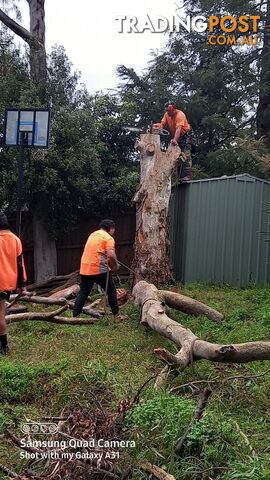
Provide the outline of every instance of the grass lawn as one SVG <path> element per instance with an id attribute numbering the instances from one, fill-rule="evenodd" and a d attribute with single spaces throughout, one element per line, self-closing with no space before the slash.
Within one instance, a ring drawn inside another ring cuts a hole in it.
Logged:
<path id="1" fill-rule="evenodd" d="M 270 416 L 269 394 L 270 390 L 270 372 L 256 378 L 226 381 L 227 376 L 255 376 L 270 370 L 270 362 L 255 362 L 244 365 L 224 365 L 201 361 L 188 368 L 176 378 L 166 391 L 155 393 L 152 382 L 143 391 L 140 404 L 127 414 L 125 425 L 126 438 L 136 440 L 136 448 L 124 450 L 122 462 L 130 463 L 134 460 L 147 459 L 164 468 L 178 480 L 235 480 L 270 480 L 270 448 L 269 444 Z M 162 365 L 153 353 L 154 347 L 163 346 L 175 353 L 175 346 L 154 332 L 138 325 L 139 309 L 128 303 L 121 311 L 129 315 L 129 321 L 114 325 L 110 316 L 104 318 L 94 325 L 84 326 L 58 326 L 44 322 L 23 322 L 10 325 L 9 332 L 11 353 L 7 358 L 0 358 L 0 435 L 8 427 L 21 437 L 20 425 L 30 420 L 37 421 L 44 415 L 59 416 L 64 407 L 72 408 L 78 404 L 91 411 L 93 400 L 91 394 L 98 386 L 107 385 L 106 393 L 112 409 L 116 410 L 119 400 L 128 396 L 134 396 L 145 380 L 161 369 Z M 225 287 L 190 285 L 182 289 L 182 293 L 202 301 L 225 314 L 225 320 L 220 326 L 204 317 L 193 317 L 174 311 L 170 314 L 205 340 L 229 344 L 259 340 L 270 340 L 270 301 L 269 288 L 236 289 Z M 176 458 L 174 454 L 175 443 L 188 424 L 197 403 L 198 387 L 206 387 L 208 383 L 213 392 L 202 420 L 197 424 L 189 435 L 181 457 Z M 25 461 L 19 458 L 19 451 L 0 436 L 0 462 L 18 473 Z M 129 479 L 138 480 L 148 479 L 149 475 L 135 467 Z M 200 380 L 206 382 L 177 389 L 170 393 L 171 388 Z M 1 472 L 0 478 L 6 478 Z"/>

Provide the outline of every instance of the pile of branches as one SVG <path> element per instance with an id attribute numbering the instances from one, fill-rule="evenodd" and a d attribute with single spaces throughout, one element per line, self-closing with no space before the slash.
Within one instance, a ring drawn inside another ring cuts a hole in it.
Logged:
<path id="1" fill-rule="evenodd" d="M 45 321 L 53 323 L 78 325 L 89 324 L 94 324 L 104 313 L 104 308 L 99 309 L 95 308 L 102 303 L 102 297 L 92 302 L 90 298 L 84 307 L 83 312 L 91 317 L 89 318 L 78 318 L 74 319 L 61 315 L 66 311 L 73 308 L 75 298 L 79 291 L 79 272 L 77 271 L 68 275 L 53 277 L 44 282 L 31 284 L 27 288 L 27 295 L 11 295 L 9 304 L 7 304 L 6 316 L 7 324 L 20 321 L 29 320 Z M 58 306 L 61 307 L 53 311 L 46 310 L 41 312 L 40 311 L 28 312 L 28 308 L 25 304 L 29 305 L 34 304 L 44 305 L 45 307 L 52 306 Z M 19 300 L 21 304 L 19 306 L 15 305 Z"/>
<path id="2" fill-rule="evenodd" d="M 38 283 L 34 283 L 28 286 L 27 289 L 30 292 L 35 292 L 35 295 L 42 296 L 50 296 L 61 291 L 78 284 L 79 282 L 79 272 L 78 270 L 66 275 L 52 277 L 45 281 Z"/>
<path id="3" fill-rule="evenodd" d="M 79 284 L 79 272 L 77 271 L 68 275 L 49 278 L 46 282 L 32 284 L 27 287 L 27 295 L 11 295 L 10 300 L 12 301 L 7 305 L 6 318 L 8 323 L 26 320 L 38 320 L 61 324 L 70 324 L 75 325 L 94 324 L 96 320 L 102 317 L 106 311 L 107 301 L 106 295 L 99 289 L 100 298 L 93 301 L 89 297 L 83 309 L 83 313 L 89 315 L 91 318 L 80 318 L 72 319 L 61 314 L 67 310 L 73 308 L 75 298 L 78 294 L 80 289 Z M 51 312 L 29 312 L 25 303 L 32 304 L 41 304 L 47 306 L 60 306 L 61 308 Z M 117 296 L 119 305 L 124 304 L 127 300 L 127 291 L 122 288 L 117 290 Z M 15 305 L 19 300 L 23 305 Z"/>
<path id="4" fill-rule="evenodd" d="M 115 448 L 87 447 L 80 445 L 91 440 L 97 445 L 99 439 L 114 440 L 123 440 L 125 436 L 123 429 L 123 420 L 130 404 L 123 400 L 119 403 L 117 411 L 110 411 L 107 398 L 111 398 L 111 393 L 104 390 L 103 395 L 98 397 L 92 391 L 93 400 L 91 412 L 81 405 L 77 405 L 70 412 L 67 407 L 63 409 L 59 417 L 44 417 L 38 422 L 31 423 L 39 427 L 49 422 L 57 425 L 57 432 L 45 436 L 38 435 L 34 437 L 30 432 L 22 438 L 18 437 L 11 430 L 5 430 L 4 439 L 9 443 L 23 451 L 26 463 L 19 475 L 0 463 L 0 470 L 7 475 L 9 479 L 24 480 L 49 480 L 70 479 L 85 480 L 93 476 L 97 480 L 113 478 L 119 480 L 119 459 Z M 39 442 L 45 439 L 48 446 L 43 447 Z M 87 455 L 92 458 L 87 459 Z M 62 449 L 64 444 L 66 448 Z"/>

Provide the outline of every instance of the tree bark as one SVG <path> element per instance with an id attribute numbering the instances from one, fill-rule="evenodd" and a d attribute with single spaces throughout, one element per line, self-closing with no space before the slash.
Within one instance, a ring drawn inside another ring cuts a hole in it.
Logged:
<path id="1" fill-rule="evenodd" d="M 149 462 L 144 460 L 145 461 L 139 461 L 137 464 L 140 468 L 146 471 L 152 475 L 156 478 L 160 480 L 176 480 L 176 478 L 172 475 L 168 473 L 164 470 L 157 466 Z"/>
<path id="2" fill-rule="evenodd" d="M 208 317 L 209 319 L 217 322 L 221 322 L 224 318 L 224 317 L 221 313 L 202 303 L 189 297 L 183 295 L 168 291 L 160 290 L 160 298 L 164 300 L 164 301 L 169 307 L 180 310 L 187 314 L 196 315 L 194 316 L 204 315 Z"/>
<path id="3" fill-rule="evenodd" d="M 265 136 L 268 142 L 268 146 L 270 143 L 270 0 L 267 0 L 265 4 L 267 9 L 265 16 L 264 28 L 263 43 L 263 47 L 261 52 L 260 61 L 260 87 L 259 102 L 257 110 L 257 129 L 258 139 Z"/>
<path id="4" fill-rule="evenodd" d="M 57 274 L 57 255 L 56 251 L 55 240 L 49 237 L 48 233 L 42 221 L 38 215 L 34 211 L 33 218 L 33 226 L 34 248 L 34 260 L 35 282 L 40 282 L 44 281 Z"/>
<path id="5" fill-rule="evenodd" d="M 47 104 L 46 99 L 47 68 L 46 60 L 45 39 L 45 0 L 27 0 L 29 5 L 30 19 L 30 32 L 35 41 L 30 43 L 30 71 L 32 79 L 37 89 L 39 98 L 42 104 Z"/>
<path id="6" fill-rule="evenodd" d="M 257 360 L 270 360 L 270 342 L 265 342 L 261 341 L 246 343 L 228 345 L 211 343 L 199 338 L 189 329 L 168 317 L 165 312 L 164 305 L 160 300 L 160 295 L 158 290 L 155 286 L 144 281 L 139 281 L 133 289 L 133 295 L 135 299 L 135 303 L 142 307 L 141 323 L 146 324 L 159 333 L 174 342 L 181 350 L 175 355 L 169 352 L 164 348 L 158 348 L 154 351 L 158 357 L 165 362 L 174 366 L 179 370 L 183 370 L 189 365 L 196 361 L 203 359 L 209 360 L 214 362 L 229 363 L 245 363 Z"/>
<path id="7" fill-rule="evenodd" d="M 74 298 L 79 292 L 80 288 L 78 284 L 74 284 L 76 285 L 73 285 L 58 291 L 49 295 L 49 298 L 56 298 L 54 299 L 61 298 L 67 298 L 65 299 Z"/>
<path id="8" fill-rule="evenodd" d="M 160 151 L 160 136 L 152 134 L 142 134 L 136 145 L 140 152 L 141 164 L 141 182 L 140 187 L 133 200 L 136 205 L 136 231 L 134 249 L 134 258 L 132 268 L 133 272 L 131 278 L 131 282 L 133 285 L 140 280 L 145 279 L 158 285 L 161 283 L 168 283 L 173 279 L 171 264 L 170 266 L 168 231 L 167 219 L 169 203 L 171 192 L 171 175 L 178 161 L 180 150 L 178 146 L 170 146 L 166 152 Z"/>
<path id="9" fill-rule="evenodd" d="M 11 30 L 16 34 L 19 36 L 29 44 L 32 40 L 33 42 L 33 38 L 30 32 L 20 25 L 15 21 L 8 16 L 1 8 L 0 10 L 0 21 L 1 21 Z"/>

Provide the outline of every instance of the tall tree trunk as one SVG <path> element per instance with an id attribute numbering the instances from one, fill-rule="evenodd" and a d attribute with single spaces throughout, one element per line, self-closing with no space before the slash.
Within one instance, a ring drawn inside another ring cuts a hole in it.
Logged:
<path id="1" fill-rule="evenodd" d="M 266 6 L 267 10 L 265 16 L 264 33 L 263 42 L 263 46 L 260 58 L 260 91 L 259 102 L 257 110 L 257 129 L 258 137 L 266 136 L 267 138 L 268 144 L 270 144 L 270 0 L 267 0 Z"/>
<path id="2" fill-rule="evenodd" d="M 30 32 L 34 40 L 30 42 L 30 69 L 31 77 L 37 89 L 39 98 L 42 104 L 46 104 L 46 93 L 47 71 L 46 59 L 45 40 L 45 7 L 44 9 L 45 0 L 27 0 L 29 5 L 30 17 Z"/>
<path id="3" fill-rule="evenodd" d="M 136 284 L 140 280 L 145 279 L 157 285 L 161 283 L 169 283 L 172 279 L 172 270 L 170 265 L 168 232 L 167 219 L 169 203 L 171 192 L 171 175 L 178 161 L 180 150 L 178 146 L 170 146 L 166 152 L 160 151 L 160 136 L 152 134 L 143 134 L 135 146 L 140 150 L 141 164 L 141 185 L 134 198 L 136 206 L 136 231 L 134 249 L 135 254 L 132 267 L 133 273 L 131 278 L 132 284 Z"/>
<path id="4" fill-rule="evenodd" d="M 30 32 L 34 40 L 30 44 L 30 69 L 31 77 L 36 88 L 41 105 L 47 106 L 46 96 L 47 70 L 45 43 L 45 0 L 27 0 L 29 5 L 30 19 Z M 33 219 L 34 241 L 34 255 L 35 281 L 38 282 L 45 280 L 51 276 L 57 275 L 57 256 L 55 240 L 50 237 L 41 217 L 35 212 L 40 210 L 38 204 L 34 206 Z"/>
<path id="5" fill-rule="evenodd" d="M 56 251 L 55 240 L 50 238 L 46 229 L 41 219 L 38 214 L 34 210 L 33 217 L 33 227 L 34 249 L 34 261 L 35 281 L 40 282 L 46 280 L 51 277 L 55 276 L 56 272 L 57 260 L 57 255 Z"/>
<path id="6" fill-rule="evenodd" d="M 47 72 L 45 42 L 45 0 L 27 0 L 29 5 L 30 19 L 30 32 L 9 17 L 4 11 L 0 9 L 0 20 L 17 35 L 27 42 L 30 48 L 30 74 L 36 89 L 41 106 L 46 107 L 48 102 L 46 96 Z M 54 276 L 57 274 L 57 258 L 55 241 L 49 237 L 47 230 L 45 226 L 35 212 L 41 210 L 38 207 L 38 198 L 34 206 L 33 218 L 34 224 L 34 254 L 35 276 L 36 281 L 46 280 L 49 275 Z M 36 220 L 39 223 L 35 224 Z"/>

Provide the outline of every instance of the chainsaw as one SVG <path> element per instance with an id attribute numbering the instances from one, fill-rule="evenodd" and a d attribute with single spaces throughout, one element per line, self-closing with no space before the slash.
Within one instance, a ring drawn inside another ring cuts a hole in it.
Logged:
<path id="1" fill-rule="evenodd" d="M 154 124 L 152 121 L 151 123 L 147 128 L 143 128 L 126 126 L 122 127 L 123 130 L 129 132 L 137 133 L 141 134 L 146 133 L 162 135 L 167 135 L 171 134 L 167 130 L 162 128 L 160 125 L 161 124 Z"/>

